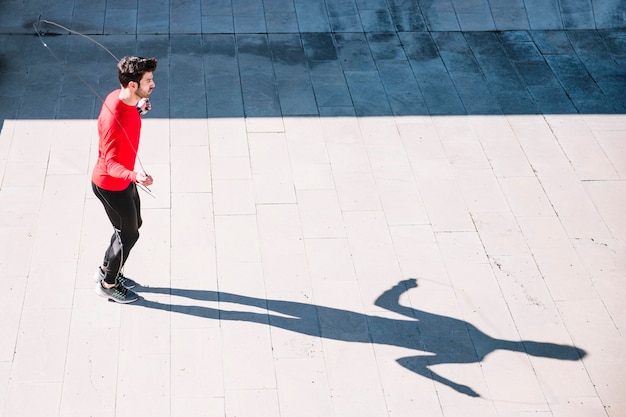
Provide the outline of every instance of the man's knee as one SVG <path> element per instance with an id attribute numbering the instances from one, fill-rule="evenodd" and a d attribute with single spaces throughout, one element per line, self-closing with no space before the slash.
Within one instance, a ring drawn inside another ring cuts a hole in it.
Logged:
<path id="1" fill-rule="evenodd" d="M 122 231 L 121 236 L 122 241 L 124 245 L 129 246 L 131 246 L 135 244 L 139 238 L 139 231 L 137 230 L 132 230 L 130 231 Z"/>

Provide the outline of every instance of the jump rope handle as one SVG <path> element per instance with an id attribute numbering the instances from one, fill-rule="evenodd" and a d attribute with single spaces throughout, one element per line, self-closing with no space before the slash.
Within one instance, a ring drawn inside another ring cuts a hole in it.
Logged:
<path id="1" fill-rule="evenodd" d="M 151 104 L 149 98 L 144 98 L 140 99 L 136 106 L 140 115 L 145 115 L 151 108 Z"/>

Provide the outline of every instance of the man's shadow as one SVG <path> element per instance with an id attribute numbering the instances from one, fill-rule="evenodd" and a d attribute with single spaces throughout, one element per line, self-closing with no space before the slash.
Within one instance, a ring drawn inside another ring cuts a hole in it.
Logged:
<path id="1" fill-rule="evenodd" d="M 350 342 L 390 345 L 432 353 L 432 355 L 419 355 L 396 359 L 399 364 L 411 371 L 445 385 L 463 394 L 474 397 L 480 397 L 471 387 L 457 383 L 434 372 L 430 367 L 440 364 L 464 364 L 481 362 L 489 353 L 499 350 L 522 352 L 534 356 L 573 361 L 579 360 L 586 355 L 585 351 L 573 346 L 531 341 L 511 341 L 493 338 L 466 321 L 431 313 L 400 305 L 399 298 L 402 293 L 417 286 L 417 279 L 408 279 L 402 281 L 379 296 L 375 304 L 390 311 L 406 316 L 408 320 L 386 318 L 339 309 L 296 302 L 256 298 L 224 292 L 167 288 L 140 287 L 137 292 L 166 294 L 204 301 L 217 301 L 267 309 L 268 314 L 197 306 L 189 306 L 161 303 L 141 298 L 137 304 L 146 307 L 212 319 L 253 322 L 277 327 L 306 335 Z"/>

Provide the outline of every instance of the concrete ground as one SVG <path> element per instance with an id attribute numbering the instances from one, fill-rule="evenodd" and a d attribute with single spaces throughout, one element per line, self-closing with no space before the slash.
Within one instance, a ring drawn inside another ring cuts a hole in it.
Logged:
<path id="1" fill-rule="evenodd" d="M 0 416 L 168 416 L 290 417 L 473 416 L 620 417 L 626 415 L 626 41 L 624 0 L 312 0 L 60 1 L 17 1 L 0 2 L 0 307 Z M 97 150 L 96 122 L 101 97 L 117 86 L 114 58 L 96 44 L 38 19 L 51 20 L 92 37 L 118 57 L 134 54 L 159 58 L 152 111 L 144 117 L 139 159 L 155 180 L 153 195 L 142 194 L 144 225 L 125 272 L 141 283 L 139 303 L 121 306 L 96 296 L 92 276 L 112 232 L 102 207 L 90 190 L 89 176 Z"/>

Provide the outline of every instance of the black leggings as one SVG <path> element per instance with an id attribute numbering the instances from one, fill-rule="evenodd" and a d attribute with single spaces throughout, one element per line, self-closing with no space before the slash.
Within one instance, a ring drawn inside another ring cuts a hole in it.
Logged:
<path id="1" fill-rule="evenodd" d="M 115 230 L 111 238 L 110 243 L 105 252 L 103 264 L 106 268 L 104 281 L 109 284 L 115 284 L 118 275 L 125 263 L 131 250 L 139 238 L 139 229 L 142 225 L 142 221 L 140 211 L 140 200 L 135 183 L 131 183 L 124 191 L 110 191 L 101 188 L 92 183 L 92 188 L 94 193 L 102 203 L 109 219 Z"/>

